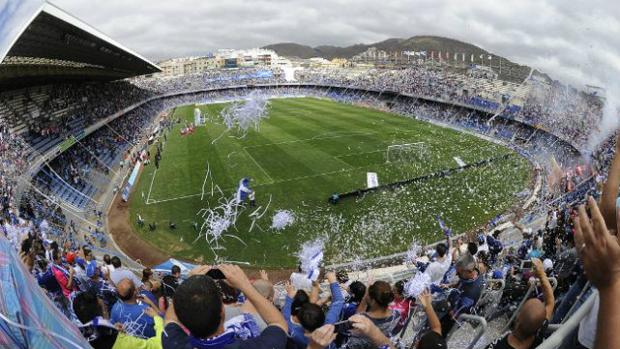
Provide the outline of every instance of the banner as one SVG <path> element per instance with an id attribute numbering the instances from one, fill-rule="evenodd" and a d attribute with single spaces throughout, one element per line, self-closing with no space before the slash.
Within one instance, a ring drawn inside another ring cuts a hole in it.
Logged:
<path id="1" fill-rule="evenodd" d="M 124 202 L 127 202 L 132 188 L 137 178 L 139 171 L 141 167 L 141 161 L 137 161 L 128 180 L 127 184 L 124 188 L 121 194 L 121 197 Z"/>
<path id="2" fill-rule="evenodd" d="M 374 188 L 378 187 L 379 183 L 378 182 L 378 178 L 377 173 L 373 172 L 367 172 L 367 188 Z"/>

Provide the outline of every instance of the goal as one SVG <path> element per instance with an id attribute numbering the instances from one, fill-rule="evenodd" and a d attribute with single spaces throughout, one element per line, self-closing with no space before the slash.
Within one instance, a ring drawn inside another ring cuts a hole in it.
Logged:
<path id="1" fill-rule="evenodd" d="M 386 152 L 386 163 L 399 162 L 409 162 L 424 161 L 428 160 L 430 156 L 430 152 L 428 146 L 422 142 L 413 143 L 392 145 L 388 146 Z"/>

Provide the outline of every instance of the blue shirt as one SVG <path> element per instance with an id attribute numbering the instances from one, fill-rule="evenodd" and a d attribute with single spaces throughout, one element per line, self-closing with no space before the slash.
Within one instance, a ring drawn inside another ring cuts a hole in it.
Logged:
<path id="1" fill-rule="evenodd" d="M 129 304 L 119 301 L 114 304 L 111 312 L 110 321 L 114 324 L 119 323 L 123 324 L 123 327 L 126 332 L 131 335 L 142 338 L 149 338 L 155 336 L 154 322 L 153 318 L 147 315 L 145 311 L 149 306 L 145 304 Z"/>
<path id="2" fill-rule="evenodd" d="M 58 283 L 55 277 L 51 271 L 52 270 L 48 268 L 44 273 L 40 273 L 36 275 L 36 278 L 39 285 L 40 286 L 46 289 L 47 291 L 55 293 L 61 291 L 60 285 Z"/>
<path id="3" fill-rule="evenodd" d="M 293 299 L 287 296 L 283 310 L 283 314 L 288 323 L 289 332 L 293 340 L 297 345 L 305 348 L 308 344 L 308 338 L 304 335 L 305 331 L 301 325 L 292 322 L 291 317 L 292 305 Z M 325 321 L 324 324 L 332 324 L 338 321 L 344 305 L 344 299 L 338 283 L 336 282 L 330 284 L 330 288 L 332 297 L 332 302 L 325 317 Z"/>
<path id="4" fill-rule="evenodd" d="M 537 249 L 532 249 L 529 253 L 528 257 L 531 259 L 532 258 L 540 258 L 542 255 L 542 251 L 541 251 Z"/>
<path id="5" fill-rule="evenodd" d="M 158 303 L 158 301 L 154 294 L 150 291 L 146 290 L 142 290 L 141 292 L 140 290 L 140 295 L 141 295 L 149 299 L 153 304 L 157 305 Z"/>
<path id="6" fill-rule="evenodd" d="M 349 302 L 344 304 L 341 317 L 342 321 L 347 320 L 352 316 L 356 314 L 359 303 L 357 302 Z"/>
<path id="7" fill-rule="evenodd" d="M 162 336 L 162 345 L 163 349 L 206 349 L 263 349 L 285 349 L 287 341 L 286 333 L 280 328 L 276 326 L 268 326 L 258 337 L 248 339 L 244 341 L 233 337 L 227 339 L 225 334 L 211 339 L 202 341 L 201 345 L 194 345 L 191 339 L 180 326 L 175 323 L 170 323 L 165 326 Z"/>

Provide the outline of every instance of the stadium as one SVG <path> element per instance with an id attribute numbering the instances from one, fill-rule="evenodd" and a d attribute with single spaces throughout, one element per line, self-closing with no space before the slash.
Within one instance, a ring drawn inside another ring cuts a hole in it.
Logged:
<path id="1" fill-rule="evenodd" d="M 376 54 L 376 47 L 357 54 L 343 63 L 315 65 L 313 60 L 281 66 L 263 52 L 249 64 L 251 52 L 181 73 L 175 60 L 156 64 L 48 1 L 10 1 L 0 9 L 0 134 L 1 249 L 0 346 L 10 348 L 222 348 L 235 346 L 336 348 L 613 348 L 617 337 L 595 324 L 617 318 L 617 276 L 616 201 L 620 179 L 620 158 L 616 159 L 616 132 L 599 126 L 610 108 L 604 96 L 554 81 L 534 69 L 508 62 L 495 67 L 486 52 L 424 50 Z M 607 132 L 592 149 L 593 129 Z"/>

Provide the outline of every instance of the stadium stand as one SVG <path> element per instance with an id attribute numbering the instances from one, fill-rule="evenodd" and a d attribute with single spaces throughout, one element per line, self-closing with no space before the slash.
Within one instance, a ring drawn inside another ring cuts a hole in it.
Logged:
<path id="1" fill-rule="evenodd" d="M 29 9 L 26 22 L 6 22 L 19 29 L 0 42 L 0 84 L 6 92 L 0 93 L 1 226 L 0 246 L 2 285 L 0 300 L 0 339 L 10 347 L 111 347 L 130 348 L 151 345 L 164 348 L 255 345 L 282 349 L 289 340 L 297 346 L 359 348 L 404 346 L 466 348 L 499 348 L 523 340 L 528 347 L 553 348 L 593 347 L 599 307 L 609 301 L 608 283 L 593 268 L 592 250 L 582 246 L 581 229 L 591 229 L 583 213 L 578 227 L 574 223 L 587 194 L 600 198 L 602 218 L 591 202 L 598 234 L 605 225 L 615 227 L 615 201 L 620 175 L 620 159 L 614 157 L 617 145 L 614 135 L 585 157 L 581 153 L 589 132 L 600 121 L 602 104 L 596 97 L 558 85 L 539 86 L 531 81 L 512 83 L 444 71 L 438 66 L 417 66 L 402 70 L 305 69 L 298 72 L 297 82 L 284 81 L 281 71 L 262 68 L 215 70 L 204 74 L 167 78 L 142 76 L 159 71 L 157 67 L 50 4 Z M 186 102 L 236 100 L 257 91 L 268 96 L 313 96 L 390 111 L 478 135 L 515 149 L 537 167 L 536 188 L 518 211 L 505 213 L 474 234 L 454 236 L 446 230 L 446 240 L 426 247 L 414 261 L 405 253 L 364 261 L 362 267 L 346 262 L 325 267 L 327 283 L 314 283 L 309 290 L 297 290 L 291 284 L 272 283 L 265 274 L 251 283 L 240 268 L 224 264 L 218 267 L 229 283 L 214 280 L 208 266 L 184 266 L 185 273 L 175 264 L 165 276 L 128 259 L 112 245 L 108 250 L 104 222 L 107 192 L 117 192 L 126 173 L 143 154 L 142 143 L 161 112 Z M 611 254 L 596 266 L 604 270 L 619 256 Z M 341 323 L 344 319 L 359 331 L 351 335 Z M 114 328 L 116 321 L 124 326 L 121 332 Z M 430 285 L 430 292 L 421 292 L 424 285 Z"/>

